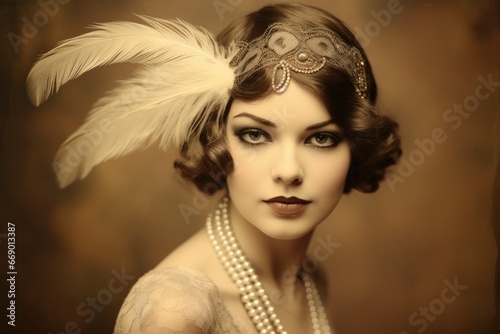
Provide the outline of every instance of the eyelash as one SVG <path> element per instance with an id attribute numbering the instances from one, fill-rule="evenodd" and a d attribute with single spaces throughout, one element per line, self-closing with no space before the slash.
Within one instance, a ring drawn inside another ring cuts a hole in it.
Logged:
<path id="1" fill-rule="evenodd" d="M 265 144 L 272 141 L 271 137 L 264 131 L 259 129 L 253 128 L 247 128 L 235 131 L 234 135 L 239 139 L 241 143 L 253 147 Z M 311 135 L 306 139 L 306 144 L 314 147 L 318 149 L 330 149 L 335 147 L 341 142 L 341 138 L 338 134 L 330 132 L 319 132 Z M 325 146 L 312 144 L 311 142 L 315 137 L 316 139 L 320 136 L 325 136 L 334 143 Z M 259 135 L 259 139 L 254 139 L 255 141 L 259 140 L 262 135 L 266 140 L 262 142 L 252 142 L 252 140 L 245 139 L 245 135 Z"/>

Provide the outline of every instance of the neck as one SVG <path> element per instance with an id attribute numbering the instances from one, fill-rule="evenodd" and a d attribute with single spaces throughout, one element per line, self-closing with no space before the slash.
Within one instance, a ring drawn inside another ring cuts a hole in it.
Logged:
<path id="1" fill-rule="evenodd" d="M 294 289 L 297 283 L 298 274 L 305 257 L 313 231 L 297 239 L 291 240 L 280 240 L 272 238 L 265 234 L 237 213 L 230 202 L 229 209 L 229 218 L 236 237 L 243 251 L 255 270 L 261 280 L 269 286 L 280 291 Z"/>

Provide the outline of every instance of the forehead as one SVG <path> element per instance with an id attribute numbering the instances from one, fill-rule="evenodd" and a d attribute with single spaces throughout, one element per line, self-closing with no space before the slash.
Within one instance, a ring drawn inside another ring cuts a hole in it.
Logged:
<path id="1" fill-rule="evenodd" d="M 241 113 L 248 113 L 270 120 L 273 118 L 282 118 L 287 115 L 290 118 L 300 122 L 315 123 L 333 119 L 323 102 L 318 95 L 296 83 L 292 80 L 286 91 L 280 94 L 272 93 L 264 98 L 254 101 L 249 102 L 240 100 L 234 100 L 231 107 L 228 120 L 231 121 L 233 117 Z"/>

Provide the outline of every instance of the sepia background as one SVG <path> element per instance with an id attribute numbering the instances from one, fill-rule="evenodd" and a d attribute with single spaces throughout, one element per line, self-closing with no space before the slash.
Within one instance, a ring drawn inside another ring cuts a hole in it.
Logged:
<path id="1" fill-rule="evenodd" d="M 500 139 L 500 77 L 497 70 L 500 53 L 500 6 L 497 0 L 420 1 L 416 0 L 316 0 L 307 2 L 335 13 L 351 27 L 364 45 L 378 82 L 381 108 L 395 117 L 400 124 L 404 155 L 376 194 L 353 193 L 344 197 L 331 217 L 320 228 L 310 248 L 322 247 L 329 253 L 328 259 L 310 259 L 327 269 L 332 281 L 330 293 L 332 323 L 338 334 L 500 333 L 495 314 L 495 273 L 500 220 L 500 175 L 498 170 Z M 51 163 L 58 146 L 80 125 L 94 102 L 119 79 L 127 78 L 135 67 L 121 64 L 97 69 L 69 83 L 38 109 L 29 104 L 25 91 L 25 77 L 38 55 L 51 49 L 59 41 L 85 32 L 91 23 L 118 20 L 138 20 L 134 13 L 167 18 L 181 18 L 216 33 L 233 20 L 270 2 L 259 0 L 57 0 L 23 1 L 1 0 L 1 50 L 0 243 L 2 268 L 7 268 L 7 223 L 16 225 L 16 327 L 9 326 L 3 313 L 1 326 L 9 333 L 111 333 L 121 303 L 135 281 L 190 235 L 203 226 L 205 217 L 218 200 L 205 198 L 178 177 L 172 165 L 176 151 L 162 152 L 154 147 L 99 165 L 87 178 L 63 190 L 57 187 Z M 6 313 L 8 288 L 2 278 L 2 311 Z M 181 215 L 182 206 L 194 209 L 189 217 Z"/>

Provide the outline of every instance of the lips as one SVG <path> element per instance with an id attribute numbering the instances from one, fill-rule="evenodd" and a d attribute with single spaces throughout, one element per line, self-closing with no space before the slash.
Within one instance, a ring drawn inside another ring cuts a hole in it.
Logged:
<path id="1" fill-rule="evenodd" d="M 264 201 L 270 208 L 272 210 L 276 213 L 280 215 L 289 216 L 297 215 L 304 211 L 309 203 L 311 203 L 311 201 L 304 200 L 296 197 L 291 197 L 287 198 L 287 197 L 280 196 L 276 197 Z"/>

